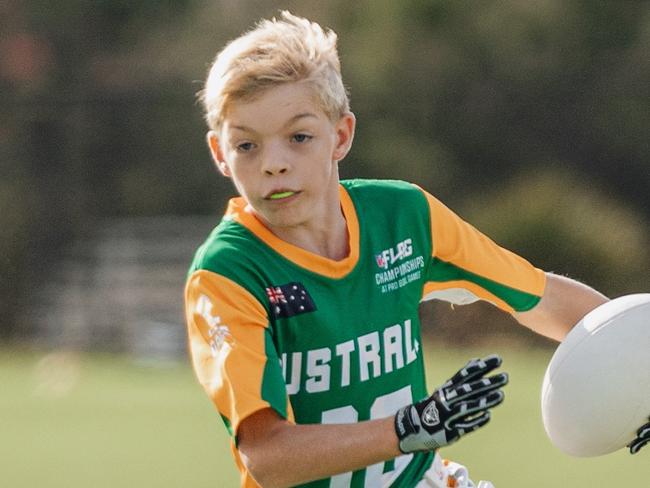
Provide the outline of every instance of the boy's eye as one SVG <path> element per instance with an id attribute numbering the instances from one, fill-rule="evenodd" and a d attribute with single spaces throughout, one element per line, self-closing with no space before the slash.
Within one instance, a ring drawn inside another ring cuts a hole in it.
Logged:
<path id="1" fill-rule="evenodd" d="M 314 137 L 309 135 L 301 133 L 299 133 L 292 136 L 293 141 L 294 141 L 298 143 L 302 143 L 307 142 L 307 141 L 312 139 Z"/>
<path id="2" fill-rule="evenodd" d="M 253 143 L 249 142 L 243 142 L 245 143 L 241 143 L 236 146 L 237 151 L 242 152 L 247 152 L 253 149 L 254 145 Z"/>

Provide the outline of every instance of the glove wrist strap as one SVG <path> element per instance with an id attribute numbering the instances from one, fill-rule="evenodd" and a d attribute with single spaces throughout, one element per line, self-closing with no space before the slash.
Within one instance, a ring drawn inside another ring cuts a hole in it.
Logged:
<path id="1" fill-rule="evenodd" d="M 411 450 L 405 450 L 404 441 L 410 436 L 418 433 L 420 429 L 420 426 L 414 422 L 413 416 L 415 408 L 411 404 L 400 409 L 396 414 L 394 420 L 394 426 L 399 441 L 398 446 L 400 451 L 405 455 L 413 451 Z"/>

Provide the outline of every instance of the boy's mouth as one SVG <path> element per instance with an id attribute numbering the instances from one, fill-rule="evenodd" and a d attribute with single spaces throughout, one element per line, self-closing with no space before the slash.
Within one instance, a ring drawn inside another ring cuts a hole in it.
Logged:
<path id="1" fill-rule="evenodd" d="M 279 192 L 274 192 L 268 195 L 267 198 L 271 200 L 278 200 L 282 199 L 287 198 L 296 194 L 298 192 L 292 191 L 281 191 Z"/>

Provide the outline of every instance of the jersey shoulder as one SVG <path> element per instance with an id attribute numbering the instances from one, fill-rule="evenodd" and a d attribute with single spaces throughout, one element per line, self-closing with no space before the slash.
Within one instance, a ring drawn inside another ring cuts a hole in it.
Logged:
<path id="1" fill-rule="evenodd" d="M 351 194 L 361 196 L 374 196 L 383 195 L 387 196 L 392 195 L 399 195 L 406 196 L 410 194 L 415 195 L 422 192 L 413 184 L 409 182 L 401 180 L 381 179 L 348 179 L 340 182 L 343 187 Z"/>
<path id="2" fill-rule="evenodd" d="M 414 184 L 400 180 L 355 179 L 341 181 L 341 185 L 346 189 L 360 214 L 370 209 L 378 211 L 387 216 L 416 211 L 420 213 L 428 214 L 428 206 L 424 192 Z"/>
<path id="3" fill-rule="evenodd" d="M 246 289 L 263 303 L 264 299 L 260 292 L 259 280 L 260 276 L 259 263 L 264 262 L 268 251 L 256 236 L 245 227 L 226 215 L 197 250 L 192 261 L 188 271 L 188 278 L 197 271 L 202 270 L 209 271 L 225 277 Z"/>
<path id="4" fill-rule="evenodd" d="M 242 244 L 246 245 L 247 241 L 251 238 L 245 228 L 226 216 L 222 220 L 210 233 L 206 239 L 197 250 L 190 265 L 189 274 L 201 269 L 218 272 L 222 261 L 229 262 L 239 254 L 238 249 Z"/>

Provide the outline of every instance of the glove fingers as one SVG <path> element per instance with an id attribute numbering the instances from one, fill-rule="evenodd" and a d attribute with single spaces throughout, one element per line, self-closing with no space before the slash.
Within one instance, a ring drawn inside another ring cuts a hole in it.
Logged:
<path id="1" fill-rule="evenodd" d="M 502 403 L 505 397 L 504 392 L 499 390 L 489 392 L 483 397 L 460 402 L 455 406 L 451 414 L 445 423 L 445 427 L 453 428 L 456 423 L 465 421 L 469 418 L 486 411 Z"/>
<path id="2" fill-rule="evenodd" d="M 649 443 L 650 443 L 650 437 L 645 437 L 647 438 L 636 438 L 633 442 L 629 444 L 629 450 L 631 454 L 636 454 L 643 447 Z"/>
<path id="3" fill-rule="evenodd" d="M 468 383 L 464 383 L 460 385 L 446 389 L 445 394 L 445 400 L 450 406 L 457 402 L 482 396 L 487 392 L 495 390 L 504 386 L 508 383 L 509 378 L 507 373 L 501 373 L 485 378 L 481 378 L 480 380 Z"/>
<path id="4" fill-rule="evenodd" d="M 642 426 L 637 430 L 637 436 L 642 437 L 650 435 L 650 421 Z"/>
<path id="5" fill-rule="evenodd" d="M 457 422 L 453 427 L 458 433 L 461 436 L 467 433 L 472 432 L 487 424 L 491 418 L 491 415 L 489 411 L 486 411 L 481 414 L 470 419 Z"/>
<path id="6" fill-rule="evenodd" d="M 482 359 L 476 358 L 472 359 L 443 385 L 445 387 L 461 384 L 482 377 L 491 371 L 497 368 L 501 365 L 502 361 L 501 357 L 497 355 L 490 355 Z"/>
<path id="7" fill-rule="evenodd" d="M 638 429 L 637 433 L 637 437 L 629 444 L 629 449 L 631 454 L 636 454 L 639 450 L 650 442 L 650 422 Z"/>

